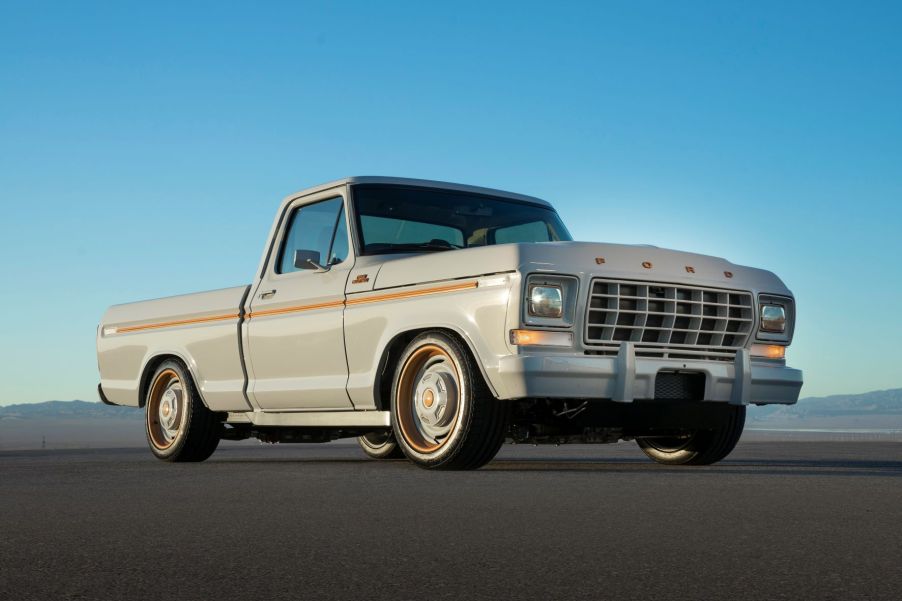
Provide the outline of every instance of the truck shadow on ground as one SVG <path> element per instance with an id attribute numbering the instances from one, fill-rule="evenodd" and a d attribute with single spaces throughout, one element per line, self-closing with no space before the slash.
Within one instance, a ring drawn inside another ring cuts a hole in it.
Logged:
<path id="1" fill-rule="evenodd" d="M 532 458 L 528 459 L 503 459 L 494 461 L 483 469 L 487 471 L 514 472 L 558 472 L 659 473 L 663 475 L 696 476 L 709 474 L 747 476 L 814 476 L 902 478 L 902 461 L 888 460 L 821 459 L 749 460 L 729 460 L 710 466 L 667 466 L 644 462 L 640 459 L 553 459 Z"/>
<path id="2" fill-rule="evenodd" d="M 498 458 L 474 473 L 512 472 L 521 473 L 554 473 L 575 472 L 609 474 L 660 474 L 664 476 L 681 476 L 728 475 L 752 477 L 782 475 L 786 476 L 902 478 L 902 460 L 844 459 L 745 459 L 727 460 L 711 466 L 665 466 L 638 458 L 592 458 L 533 457 L 529 458 Z M 292 463 L 370 467 L 375 470 L 411 470 L 424 471 L 404 459 L 375 461 L 367 458 L 333 457 L 284 457 L 237 457 L 215 460 L 216 464 L 281 464 Z"/>

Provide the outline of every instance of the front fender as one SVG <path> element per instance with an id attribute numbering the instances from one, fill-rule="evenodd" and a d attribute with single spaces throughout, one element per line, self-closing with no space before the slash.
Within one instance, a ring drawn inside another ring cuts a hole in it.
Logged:
<path id="1" fill-rule="evenodd" d="M 416 291 L 427 291 L 436 284 L 405 288 L 406 297 L 378 302 L 349 302 L 345 315 L 345 333 L 349 371 L 348 392 L 356 409 L 376 409 L 374 390 L 378 383 L 386 350 L 401 336 L 414 332 L 432 329 L 443 329 L 456 333 L 470 349 L 489 387 L 496 396 L 503 397 L 506 392 L 498 375 L 501 358 L 510 354 L 505 337 L 508 327 L 508 310 L 511 293 L 519 281 L 518 274 L 506 274 L 501 276 L 455 281 L 462 284 L 472 282 L 474 287 L 442 293 L 417 295 Z M 369 296 L 386 296 L 384 289 Z M 367 298 L 363 294 L 348 298 Z"/>

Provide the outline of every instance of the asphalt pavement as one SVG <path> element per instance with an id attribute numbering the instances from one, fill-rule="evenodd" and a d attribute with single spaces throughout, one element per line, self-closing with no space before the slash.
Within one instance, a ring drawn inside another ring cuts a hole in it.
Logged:
<path id="1" fill-rule="evenodd" d="M 744 442 L 725 462 L 709 467 L 675 468 L 651 464 L 632 444 L 548 447 L 506 447 L 489 467 L 469 473 L 426 472 L 403 461 L 375 462 L 349 444 L 255 446 L 225 445 L 205 464 L 175 465 L 158 462 L 144 449 L 0 452 L 0 599 L 181 599 L 734 599 L 902 599 L 902 442 Z"/>

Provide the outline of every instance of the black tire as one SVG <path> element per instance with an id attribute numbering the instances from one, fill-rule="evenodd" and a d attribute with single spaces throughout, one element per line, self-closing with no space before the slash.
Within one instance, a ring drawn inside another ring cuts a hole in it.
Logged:
<path id="1" fill-rule="evenodd" d="M 393 431 L 387 431 L 373 432 L 357 438 L 357 442 L 366 455 L 373 459 L 385 460 L 390 459 L 403 459 L 404 455 L 394 438 Z"/>
<path id="2" fill-rule="evenodd" d="M 200 462 L 211 456 L 219 444 L 222 422 L 220 417 L 206 408 L 201 400 L 190 374 L 180 361 L 166 360 L 155 371 L 145 395 L 145 429 L 149 446 L 153 454 L 159 459 L 171 462 Z M 176 422 L 170 424 L 164 424 L 163 404 L 170 406 L 167 416 L 174 412 Z M 167 402 L 164 398 L 168 391 L 172 393 Z"/>
<path id="3" fill-rule="evenodd" d="M 730 454 L 740 439 L 743 432 L 746 414 L 746 406 L 726 406 L 718 408 L 722 414 L 719 418 L 720 424 L 712 429 L 698 430 L 685 437 L 657 438 L 637 438 L 638 445 L 648 457 L 659 463 L 669 465 L 709 465 L 719 462 Z"/>
<path id="4" fill-rule="evenodd" d="M 492 460 L 503 443 L 508 422 L 509 406 L 492 395 L 469 351 L 458 339 L 443 332 L 431 331 L 420 335 L 410 342 L 400 357 L 393 378 L 391 397 L 391 412 L 394 437 L 405 456 L 418 466 L 429 469 L 477 469 Z M 435 402 L 438 429 L 447 427 L 447 434 L 435 438 L 423 430 L 433 426 L 426 422 L 431 416 L 422 417 Z M 446 414 L 453 403 L 454 411 L 453 415 Z M 449 422 L 447 426 L 441 425 L 443 419 Z M 438 400 L 427 403 L 427 398 Z"/>

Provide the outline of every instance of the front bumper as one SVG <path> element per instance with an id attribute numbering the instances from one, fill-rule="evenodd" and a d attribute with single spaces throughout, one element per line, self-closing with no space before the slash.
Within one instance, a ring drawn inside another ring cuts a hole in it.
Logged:
<path id="1" fill-rule="evenodd" d="M 705 401 L 729 402 L 736 405 L 759 404 L 792 404 L 797 402 L 802 385 L 802 372 L 773 362 L 752 360 L 748 350 L 741 348 L 733 362 L 659 359 L 636 357 L 634 345 L 623 342 L 617 356 L 554 355 L 550 354 L 514 355 L 501 358 L 498 373 L 506 398 L 561 398 L 606 399 L 628 403 L 636 399 L 655 399 L 655 377 L 659 372 L 676 370 L 705 374 Z"/>

